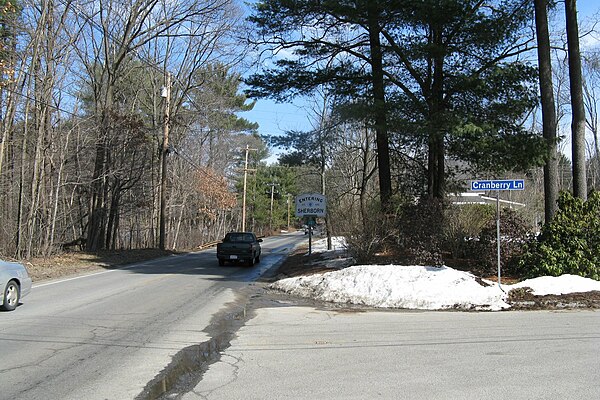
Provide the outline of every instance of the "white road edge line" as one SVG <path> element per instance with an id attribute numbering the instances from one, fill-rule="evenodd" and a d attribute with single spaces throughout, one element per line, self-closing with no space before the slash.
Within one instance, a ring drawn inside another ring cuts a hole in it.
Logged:
<path id="1" fill-rule="evenodd" d="M 98 275 L 113 272 L 117 270 L 122 269 L 120 268 L 118 269 L 114 269 L 92 273 L 81 275 L 74 277 L 57 280 L 51 281 L 51 282 L 36 284 L 32 285 L 32 288 L 36 288 L 41 287 L 48 286 L 56 284 L 65 282 L 79 279 Z"/>
<path id="2" fill-rule="evenodd" d="M 125 270 L 137 267 L 139 263 L 134 264 L 108 270 L 96 272 L 93 272 L 88 274 L 84 274 L 73 277 L 62 279 L 54 280 L 50 282 L 43 283 L 37 284 L 32 285 L 32 289 L 33 288 L 43 287 L 65 282 L 98 275 L 114 272 L 121 270 Z M 147 261 L 153 261 L 152 259 Z"/>

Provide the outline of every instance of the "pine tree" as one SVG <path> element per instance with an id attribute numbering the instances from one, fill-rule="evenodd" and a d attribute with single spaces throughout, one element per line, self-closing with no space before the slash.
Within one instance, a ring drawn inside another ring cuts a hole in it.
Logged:
<path id="1" fill-rule="evenodd" d="M 585 153 L 585 111 L 583 99 L 583 83 L 581 61 L 581 56 L 579 48 L 579 32 L 577 18 L 576 0 L 565 0 L 566 25 L 568 46 L 569 75 L 572 113 L 572 121 L 571 125 L 572 135 L 573 184 L 573 192 L 576 197 L 586 200 L 587 196 L 586 166 Z"/>
<path id="2" fill-rule="evenodd" d="M 370 123 L 377 133 L 381 200 L 385 201 L 389 169 L 394 160 L 387 162 L 382 137 L 388 145 L 392 136 L 396 146 L 424 152 L 426 174 L 425 194 L 442 199 L 445 192 L 448 158 L 467 161 L 476 168 L 497 171 L 526 168 L 543 162 L 546 149 L 541 137 L 524 129 L 521 122 L 538 101 L 534 83 L 536 71 L 533 66 L 515 61 L 518 55 L 530 49 L 521 37 L 531 16 L 531 7 L 520 1 L 495 2 L 491 9 L 479 1 L 437 0 L 405 1 L 302 1 L 270 0 L 257 3 L 252 21 L 258 26 L 262 45 L 270 45 L 273 49 L 293 51 L 294 57 L 279 59 L 272 68 L 250 78 L 251 95 L 285 100 L 290 96 L 308 93 L 318 87 L 328 86 L 338 99 L 345 99 L 346 110 L 355 109 L 354 116 Z"/>
<path id="3" fill-rule="evenodd" d="M 558 197 L 558 159 L 556 145 L 557 147 L 557 125 L 552 76 L 552 69 L 551 60 L 547 10 L 549 5 L 547 0 L 534 0 L 535 10 L 536 33 L 538 48 L 539 77 L 541 97 L 543 135 L 547 143 L 549 150 L 548 158 L 544 166 L 544 187 L 545 221 L 549 222 L 553 219 L 558 207 L 557 203 Z"/>

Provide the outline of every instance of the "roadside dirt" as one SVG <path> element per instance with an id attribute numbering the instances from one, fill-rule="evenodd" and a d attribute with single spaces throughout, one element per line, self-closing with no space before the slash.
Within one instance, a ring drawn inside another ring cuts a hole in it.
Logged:
<path id="1" fill-rule="evenodd" d="M 532 294 L 530 288 L 524 288 L 522 289 L 515 289 L 510 291 L 508 301 L 511 305 L 512 309 L 521 310 L 536 310 L 549 309 L 553 310 L 570 309 L 600 309 L 600 291 L 595 291 L 580 293 L 574 293 L 559 295 L 549 295 L 537 296 Z"/>
<path id="2" fill-rule="evenodd" d="M 262 281 L 269 282 L 273 282 L 282 279 L 298 276 L 329 272 L 347 267 L 352 264 L 352 260 L 345 256 L 342 252 L 338 253 L 316 253 L 308 255 L 308 249 L 304 248 L 298 248 L 295 252 L 288 256 L 280 266 L 274 270 L 270 271 L 261 278 Z"/>

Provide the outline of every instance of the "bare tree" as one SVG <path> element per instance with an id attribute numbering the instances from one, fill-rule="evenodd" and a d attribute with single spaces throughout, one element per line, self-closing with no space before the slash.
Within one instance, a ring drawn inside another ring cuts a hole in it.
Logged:
<path id="1" fill-rule="evenodd" d="M 114 183 L 114 172 L 110 163 L 114 149 L 112 138 L 119 134 L 119 127 L 114 125 L 114 116 L 128 112 L 122 104 L 132 104 L 128 100 L 124 103 L 115 98 L 119 83 L 135 69 L 143 66 L 148 73 L 145 81 L 149 99 L 146 103 L 153 106 L 151 120 L 155 130 L 160 126 L 158 92 L 153 89 L 164 72 L 173 70 L 172 66 L 180 67 L 173 84 L 171 109 L 167 111 L 173 121 L 177 119 L 179 110 L 183 110 L 189 98 L 188 93 L 197 83 L 194 79 L 194 71 L 207 62 L 223 54 L 217 51 L 236 14 L 232 10 L 232 2 L 228 0 L 217 0 L 199 3 L 190 1 L 182 2 L 161 3 L 156 1 L 140 0 L 126 7 L 109 1 L 100 3 L 100 7 L 83 12 L 80 19 L 82 28 L 87 30 L 88 34 L 83 36 L 81 58 L 92 85 L 94 109 L 98 120 L 99 129 L 95 155 L 95 167 L 91 178 L 92 186 L 89 217 L 87 249 L 94 250 L 108 246 L 107 231 L 109 221 L 111 192 L 120 187 Z M 149 60 L 144 56 L 153 56 Z"/>
<path id="2" fill-rule="evenodd" d="M 201 145 L 192 156 L 194 162 L 215 164 L 221 177 L 235 164 L 229 156 L 240 141 L 229 139 L 240 133 L 216 127 L 214 119 L 204 117 L 219 109 L 229 112 L 231 106 L 221 93 L 214 92 L 211 102 L 197 102 L 194 93 L 202 90 L 208 79 L 198 71 L 216 64 L 227 67 L 237 65 L 246 55 L 239 35 L 244 26 L 238 0 L 163 2 L 142 0 L 126 3 L 109 0 L 91 3 L 76 0 L 31 2 L 27 0 L 20 3 L 20 20 L 1 19 L 9 36 L 3 42 L 10 57 L 0 84 L 0 212 L 4 221 L 0 230 L 0 251 L 20 257 L 47 254 L 62 246 L 86 245 L 89 250 L 123 247 L 150 247 L 156 245 L 159 177 L 161 173 L 158 145 L 162 140 L 162 123 L 160 89 L 165 71 L 174 74 L 171 130 L 174 147 L 167 147 L 169 161 L 179 157 L 173 150 L 190 138 L 200 139 L 191 133 L 198 130 L 209 134 L 210 149 L 205 152 Z M 174 190 L 176 181 L 194 182 L 196 169 L 183 160 L 179 168 L 167 174 L 167 210 L 185 211 L 167 218 L 167 233 L 197 229 L 197 191 Z M 219 213 L 216 225 L 222 230 L 236 218 L 229 209 Z M 194 239 L 186 233 L 176 242 L 186 246 Z M 179 203 L 190 207 L 177 208 Z"/>
<path id="3" fill-rule="evenodd" d="M 343 201 L 347 212 L 346 217 L 349 218 L 353 215 L 359 216 L 360 220 L 352 221 L 360 226 L 360 221 L 369 221 L 369 203 L 375 198 L 376 188 L 373 178 L 377 170 L 376 155 L 374 147 L 373 132 L 365 126 L 356 123 L 341 125 L 338 130 L 341 139 L 334 156 L 331 174 L 335 177 L 331 184 L 333 192 L 339 197 L 350 197 Z M 354 198 L 358 200 L 358 210 L 356 210 Z"/>
<path id="4" fill-rule="evenodd" d="M 13 28 L 14 34 L 25 47 L 15 60 L 15 74 L 5 89 L 4 113 L 6 117 L 2 122 L 2 135 L 8 146 L 1 149 L 0 159 L 8 158 L 9 172 L 17 186 L 14 192 L 8 190 L 6 224 L 12 231 L 10 236 L 14 239 L 14 254 L 30 256 L 34 253 L 47 253 L 52 251 L 58 210 L 58 197 L 63 186 L 63 176 L 64 158 L 58 156 L 64 148 L 64 141 L 56 143 L 54 138 L 64 139 L 70 131 L 61 124 L 61 96 L 57 95 L 58 91 L 65 83 L 63 66 L 67 63 L 72 36 L 65 29 L 65 22 L 69 14 L 68 9 L 49 0 L 35 6 L 26 2 L 22 3 L 22 12 L 18 27 Z M 3 152 L 7 147 L 8 153 Z"/>

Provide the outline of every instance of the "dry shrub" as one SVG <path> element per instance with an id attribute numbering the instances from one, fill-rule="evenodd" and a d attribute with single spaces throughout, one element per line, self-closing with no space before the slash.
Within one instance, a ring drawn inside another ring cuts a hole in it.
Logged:
<path id="1" fill-rule="evenodd" d="M 405 255 L 407 262 L 416 264 L 435 265 L 443 265 L 442 252 L 442 248 L 444 240 L 443 227 L 444 217 L 442 201 L 435 199 L 422 199 L 417 202 L 404 205 L 401 209 L 397 225 L 399 234 L 398 239 L 399 246 Z"/>
<path id="2" fill-rule="evenodd" d="M 444 248 L 451 254 L 452 258 L 470 258 L 474 252 L 474 247 L 483 228 L 494 220 L 496 211 L 494 206 L 486 204 L 469 204 L 467 205 L 452 205 L 447 208 L 444 213 Z"/>
<path id="3" fill-rule="evenodd" d="M 502 209 L 500 213 L 500 231 L 501 267 L 504 272 L 511 275 L 519 273 L 517 267 L 519 260 L 524 253 L 524 247 L 532 233 L 529 226 L 522 217 L 513 210 L 509 209 Z M 487 273 L 494 274 L 497 270 L 497 231 L 496 220 L 494 216 L 486 225 L 482 230 L 476 243 L 472 256 L 481 263 L 482 273 Z"/>
<path id="4" fill-rule="evenodd" d="M 394 228 L 393 219 L 385 216 L 380 212 L 373 211 L 368 213 L 368 217 L 363 220 L 362 226 L 355 226 L 349 229 L 346 235 L 346 241 L 349 253 L 357 263 L 369 263 L 373 261 L 377 253 L 380 253 L 391 241 L 393 242 L 398 233 Z"/>

